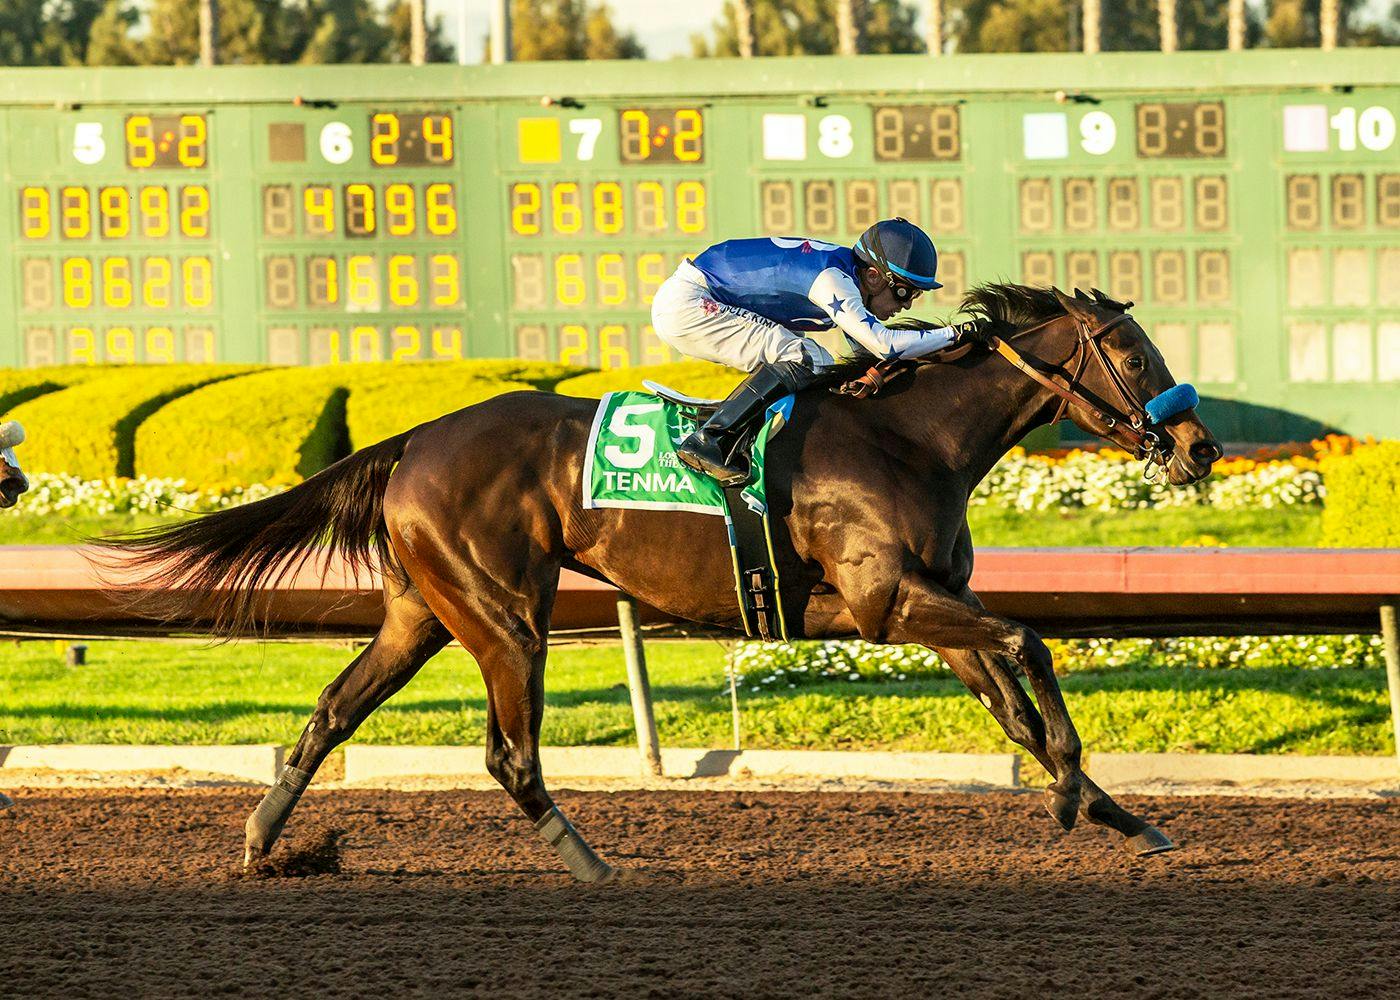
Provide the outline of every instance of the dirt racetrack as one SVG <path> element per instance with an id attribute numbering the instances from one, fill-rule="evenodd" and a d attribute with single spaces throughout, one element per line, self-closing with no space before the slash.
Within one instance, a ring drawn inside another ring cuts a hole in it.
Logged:
<path id="1" fill-rule="evenodd" d="M 309 792 L 281 845 L 305 845 L 330 824 L 346 828 L 341 875 L 251 880 L 238 875 L 243 820 L 260 795 L 242 788 L 159 791 L 20 790 L 14 808 L 0 812 L 0 995 L 31 997 L 217 995 L 352 996 L 450 995 L 517 996 L 922 996 L 1394 997 L 1400 962 L 1400 801 L 1215 798 L 1124 800 L 1157 822 L 1182 846 L 1176 854 L 1138 861 L 1098 828 L 1058 834 L 1033 795 L 824 794 L 769 792 L 559 792 L 560 805 L 611 861 L 656 873 L 651 884 L 590 889 L 573 884 L 501 792 Z"/>

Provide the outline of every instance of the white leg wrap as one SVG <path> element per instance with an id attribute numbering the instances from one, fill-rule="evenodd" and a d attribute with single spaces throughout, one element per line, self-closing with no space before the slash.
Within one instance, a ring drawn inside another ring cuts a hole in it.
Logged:
<path id="1" fill-rule="evenodd" d="M 556 806 L 534 824 L 544 841 L 556 850 L 565 861 L 571 873 L 581 882 L 590 883 L 605 880 L 613 873 L 614 869 L 598 857 Z"/>

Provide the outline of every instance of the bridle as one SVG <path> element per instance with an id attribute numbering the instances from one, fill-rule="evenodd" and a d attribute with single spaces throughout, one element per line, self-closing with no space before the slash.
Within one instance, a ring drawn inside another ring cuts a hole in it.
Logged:
<path id="1" fill-rule="evenodd" d="M 1042 371 L 1043 361 L 1020 353 L 1005 339 L 994 336 L 987 338 L 987 345 L 1020 370 L 1058 396 L 1060 403 L 1051 422 L 1056 423 L 1065 418 L 1069 405 L 1079 405 L 1111 430 L 1116 430 L 1133 448 L 1137 458 L 1145 461 L 1144 476 L 1150 480 L 1155 466 L 1166 471 L 1169 453 L 1162 450 L 1162 440 L 1145 407 L 1106 356 L 1101 341 L 1103 336 L 1131 318 L 1125 310 L 1093 328 L 1078 316 L 1065 314 L 1074 321 L 1077 337 L 1074 355 L 1068 361 L 1074 366 L 1072 375 L 1061 365 Z M 1097 359 L 1118 398 L 1119 406 L 1113 406 L 1085 388 L 1080 381 L 1091 356 Z M 1067 317 L 1057 316 L 1031 327 L 1020 330 L 1010 336 L 1021 337 Z M 1052 374 L 1067 379 L 1065 386 L 1053 380 Z"/>

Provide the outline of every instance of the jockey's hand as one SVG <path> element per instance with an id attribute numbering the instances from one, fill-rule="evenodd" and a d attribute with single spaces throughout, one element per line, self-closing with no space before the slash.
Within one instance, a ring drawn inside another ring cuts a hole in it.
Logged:
<path id="1" fill-rule="evenodd" d="M 978 317 L 961 323 L 954 324 L 951 328 L 954 332 L 953 346 L 957 346 L 970 343 L 985 343 L 989 337 L 994 334 L 996 325 L 995 321 L 982 317 Z"/>

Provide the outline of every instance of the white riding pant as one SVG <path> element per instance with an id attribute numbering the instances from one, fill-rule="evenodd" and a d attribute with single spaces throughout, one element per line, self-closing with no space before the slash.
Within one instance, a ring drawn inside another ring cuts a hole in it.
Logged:
<path id="1" fill-rule="evenodd" d="M 660 339 L 684 355 L 750 372 L 765 364 L 786 361 L 811 364 L 821 367 L 834 363 L 830 353 L 819 344 L 748 310 L 718 302 L 711 293 L 704 274 L 688 261 L 683 261 L 674 274 L 663 282 L 656 292 L 652 307 L 653 328 Z"/>

